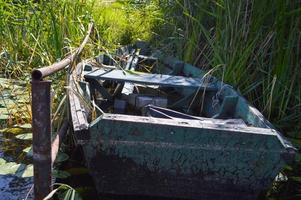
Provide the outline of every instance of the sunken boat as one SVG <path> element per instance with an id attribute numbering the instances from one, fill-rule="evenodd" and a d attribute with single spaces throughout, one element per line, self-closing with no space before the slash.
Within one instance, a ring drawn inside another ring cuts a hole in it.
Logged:
<path id="1" fill-rule="evenodd" d="M 159 51 L 153 51 L 144 43 L 137 44 L 121 48 L 112 53 L 104 53 L 95 58 L 79 63 L 69 77 L 69 91 L 70 113 L 76 140 L 83 147 L 86 162 L 99 193 L 110 194 L 192 199 L 256 199 L 260 191 L 268 188 L 284 165 L 292 159 L 295 149 L 264 117 L 257 109 L 252 106 L 236 91 L 229 85 L 222 82 L 203 70 L 172 57 L 165 56 Z"/>

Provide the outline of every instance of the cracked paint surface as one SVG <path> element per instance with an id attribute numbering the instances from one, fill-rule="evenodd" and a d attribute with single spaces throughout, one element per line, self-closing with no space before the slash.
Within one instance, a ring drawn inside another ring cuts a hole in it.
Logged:
<path id="1" fill-rule="evenodd" d="M 97 184 L 99 191 L 110 193 L 129 194 L 161 195 L 169 197 L 182 197 L 196 199 L 201 197 L 209 199 L 213 197 L 217 199 L 233 199 L 235 195 L 244 194 L 246 199 L 252 199 L 259 191 L 268 187 L 284 164 L 281 154 L 285 153 L 285 149 L 275 133 L 269 129 L 255 128 L 237 128 L 233 126 L 221 125 L 215 126 L 211 124 L 195 124 L 191 122 L 174 124 L 173 120 L 152 118 L 105 114 L 101 119 L 91 125 L 90 132 L 91 138 L 88 144 L 83 146 L 89 165 Z M 219 194 L 223 196 L 215 196 Z"/>

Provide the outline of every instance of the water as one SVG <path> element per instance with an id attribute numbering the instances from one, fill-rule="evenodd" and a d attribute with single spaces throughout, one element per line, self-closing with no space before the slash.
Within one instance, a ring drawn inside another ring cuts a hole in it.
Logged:
<path id="1" fill-rule="evenodd" d="M 33 176 L 32 160 L 30 155 L 23 150 L 31 146 L 31 141 L 30 137 L 24 139 L 23 134 L 31 132 L 31 128 L 27 125 L 23 127 L 18 127 L 28 122 L 30 114 L 28 109 L 29 105 L 29 95 L 26 91 L 26 84 L 23 82 L 0 78 L 0 195 L 0 200 L 9 200 L 32 199 L 32 193 L 30 192 L 33 185 Z"/>
<path id="2" fill-rule="evenodd" d="M 27 199 L 32 199 L 32 195 L 30 195 L 30 190 L 33 184 L 32 169 L 31 160 L 26 154 L 23 150 L 30 145 L 31 141 L 24 142 L 14 138 L 8 131 L 7 133 L 1 133 L 0 136 L 0 194 L 0 199 L 7 200 Z"/>

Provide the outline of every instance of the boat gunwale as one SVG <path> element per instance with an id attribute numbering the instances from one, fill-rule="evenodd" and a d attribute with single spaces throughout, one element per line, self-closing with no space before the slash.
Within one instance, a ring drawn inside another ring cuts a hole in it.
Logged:
<path id="1" fill-rule="evenodd" d="M 240 125 L 234 124 L 227 124 L 217 123 L 223 121 L 227 121 L 218 119 L 208 118 L 208 120 L 199 120 L 175 118 L 171 119 L 151 117 L 147 116 L 132 115 L 120 114 L 104 113 L 89 123 L 89 128 L 90 128 L 103 119 L 111 120 L 128 122 L 145 123 L 156 124 L 160 125 L 173 126 L 177 126 L 195 128 L 209 129 L 220 130 L 224 130 L 236 132 L 243 132 L 252 134 L 267 135 L 276 136 L 278 135 L 276 130 L 271 128 L 265 128 L 249 126 L 244 127 Z M 216 124 L 209 122 L 211 121 L 216 121 Z"/>
<path id="2" fill-rule="evenodd" d="M 224 86 L 228 87 L 234 94 L 238 96 L 240 100 L 244 102 L 248 107 L 250 113 L 256 117 L 262 125 L 257 126 L 253 124 L 245 129 L 248 130 L 253 130 L 255 135 L 257 129 L 258 133 L 257 134 L 277 136 L 278 139 L 288 152 L 289 154 L 293 154 L 296 152 L 296 148 L 278 131 L 274 127 L 263 115 L 258 109 L 253 106 L 238 92 L 230 85 L 217 80 L 217 90 L 219 90 Z M 79 124 L 83 126 L 77 126 L 77 130 L 75 132 L 86 134 L 88 134 L 90 128 L 96 121 L 100 119 L 104 116 L 115 115 L 119 115 L 117 114 L 104 113 L 93 120 L 89 123 L 87 117 L 84 124 Z M 205 74 L 205 71 L 198 68 L 190 64 L 173 57 L 167 56 L 166 57 L 162 56 L 163 59 L 159 58 L 165 65 L 167 61 L 171 62 L 167 65 L 171 66 L 174 63 L 178 64 L 181 63 L 185 66 L 186 65 L 195 68 L 199 74 Z M 84 66 L 83 64 L 88 64 L 83 61 L 77 65 L 74 71 L 68 76 L 73 76 L 71 79 L 75 76 L 83 78 L 86 72 L 83 70 Z M 78 112 L 83 112 L 80 115 L 88 117 L 86 110 L 74 110 L 74 107 L 70 109 L 72 119 L 72 123 L 74 126 L 74 119 L 78 117 Z M 75 99 L 74 98 L 69 98 L 69 103 L 74 105 L 76 103 L 71 101 Z M 131 115 L 127 115 L 131 117 L 136 116 L 134 117 L 148 118 L 146 117 Z M 75 84 L 69 81 L 69 87 L 73 87 L 71 86 Z M 263 131 L 267 131 L 267 133 L 259 133 Z M 70 96 L 71 91 L 67 94 Z M 214 118 L 207 118 L 211 120 Z M 77 118 L 76 123 L 79 122 Z M 241 126 L 238 128 L 240 129 L 243 127 Z M 72 95 L 76 97 L 77 99 L 76 95 Z M 84 106 L 81 107 L 84 108 Z M 159 119 L 162 120 L 162 118 Z M 75 81 L 77 80 L 72 80 Z M 170 120 L 171 121 L 174 119 Z"/>

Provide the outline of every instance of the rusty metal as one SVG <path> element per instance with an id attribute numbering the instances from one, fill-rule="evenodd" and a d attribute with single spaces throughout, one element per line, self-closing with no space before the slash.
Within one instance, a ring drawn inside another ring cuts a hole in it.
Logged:
<path id="1" fill-rule="evenodd" d="M 67 66 L 73 61 L 74 55 L 75 53 L 70 56 L 66 58 L 59 62 L 53 64 L 49 66 L 43 67 L 38 69 L 34 69 L 32 72 L 32 79 L 35 80 L 42 80 L 43 78 L 48 76 L 54 73 L 63 69 Z"/>
<path id="2" fill-rule="evenodd" d="M 34 175 L 34 198 L 37 200 L 41 200 L 51 192 L 52 188 L 52 166 L 58 152 L 60 144 L 68 128 L 68 124 L 66 121 L 62 126 L 53 142 L 51 142 L 51 99 L 50 95 L 51 85 L 51 81 L 43 81 L 43 78 L 72 65 L 81 53 L 88 40 L 93 29 L 93 23 L 90 22 L 87 34 L 78 49 L 77 49 L 70 55 L 66 58 L 49 66 L 32 70 L 32 116 L 33 138 L 33 153 Z"/>
<path id="3" fill-rule="evenodd" d="M 57 134 L 55 138 L 52 143 L 51 148 L 51 152 L 52 164 L 53 164 L 55 160 L 59 150 L 60 145 L 68 129 L 69 125 L 67 121 L 65 121 L 60 129 Z"/>
<path id="4" fill-rule="evenodd" d="M 44 78 L 61 70 L 65 68 L 69 65 L 73 63 L 76 58 L 80 55 L 84 47 L 88 41 L 88 40 L 93 29 L 93 23 L 90 23 L 89 26 L 87 34 L 79 47 L 76 51 L 66 58 L 60 61 L 49 66 L 43 67 L 38 69 L 34 69 L 32 72 L 32 79 L 36 81 L 42 80 Z"/>
<path id="5" fill-rule="evenodd" d="M 52 188 L 52 177 L 51 173 L 52 171 L 51 148 L 51 99 L 50 95 L 51 85 L 51 81 L 32 81 L 32 116 L 33 138 L 33 153 L 34 175 L 34 194 L 36 200 L 41 200 L 51 192 Z"/>

